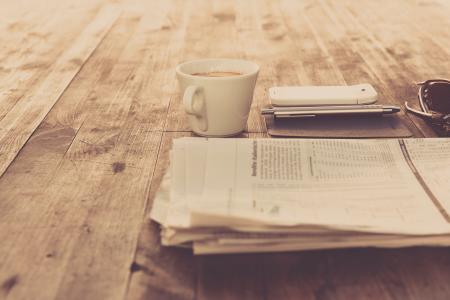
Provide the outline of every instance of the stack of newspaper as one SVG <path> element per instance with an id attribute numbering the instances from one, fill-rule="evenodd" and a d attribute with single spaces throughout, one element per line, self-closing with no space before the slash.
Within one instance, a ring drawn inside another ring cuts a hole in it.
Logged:
<path id="1" fill-rule="evenodd" d="M 161 224 L 162 245 L 192 247 L 195 254 L 286 251 L 329 248 L 358 247 L 402 247 L 418 245 L 443 246 L 450 244 L 450 139 L 388 139 L 366 140 L 300 139 L 220 139 L 183 138 L 174 140 L 170 156 L 170 169 L 165 176 L 153 204 L 151 218 Z"/>

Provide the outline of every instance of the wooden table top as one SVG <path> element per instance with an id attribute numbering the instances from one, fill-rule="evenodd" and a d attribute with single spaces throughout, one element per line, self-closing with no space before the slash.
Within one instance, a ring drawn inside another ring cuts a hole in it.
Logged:
<path id="1" fill-rule="evenodd" d="M 105 0 L 55 1 L 1 1 L 0 9 L 0 299 L 330 299 L 448 299 L 450 295 L 450 252 L 447 248 L 371 249 L 332 250 L 266 254 L 195 257 L 187 250 L 160 247 L 158 226 L 146 218 L 168 162 L 168 153 L 173 138 L 190 135 L 174 73 L 176 64 L 190 59 L 212 57 L 244 58 L 257 62 L 261 68 L 247 130 L 241 137 L 266 137 L 266 127 L 258 111 L 267 101 L 267 88 L 276 85 L 336 85 L 369 82 L 379 91 L 381 102 L 400 105 L 406 100 L 416 101 L 417 88 L 414 83 L 425 79 L 450 77 L 450 6 L 447 0 L 390 0 L 219 1 L 112 1 Z M 399 116 L 417 138 L 436 136 L 425 122 L 402 112 Z"/>

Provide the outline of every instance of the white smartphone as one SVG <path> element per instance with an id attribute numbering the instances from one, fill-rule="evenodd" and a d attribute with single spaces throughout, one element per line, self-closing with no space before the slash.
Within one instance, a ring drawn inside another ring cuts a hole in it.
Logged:
<path id="1" fill-rule="evenodd" d="M 332 105 L 344 105 L 367 104 L 371 104 L 377 102 L 377 93 L 373 87 L 369 84 L 357 84 L 359 85 L 345 86 L 297 86 L 273 87 L 269 89 L 269 96 L 272 106 L 309 106 Z"/>

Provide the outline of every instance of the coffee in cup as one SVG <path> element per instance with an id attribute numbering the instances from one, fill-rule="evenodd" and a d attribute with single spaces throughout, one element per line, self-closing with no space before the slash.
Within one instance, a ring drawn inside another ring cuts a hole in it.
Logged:
<path id="1" fill-rule="evenodd" d="M 177 77 L 179 81 L 185 110 L 188 115 L 189 122 L 193 132 L 201 136 L 220 137 L 232 136 L 240 133 L 245 129 L 250 109 L 257 77 L 259 70 L 259 66 L 253 62 L 236 59 L 203 59 L 183 63 L 177 66 L 176 71 Z"/>

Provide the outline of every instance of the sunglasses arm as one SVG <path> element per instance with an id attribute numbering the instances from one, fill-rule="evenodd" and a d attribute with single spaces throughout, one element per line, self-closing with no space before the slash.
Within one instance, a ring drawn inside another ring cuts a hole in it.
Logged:
<path id="1" fill-rule="evenodd" d="M 421 111 L 419 111 L 410 107 L 409 108 L 408 102 L 405 102 L 405 104 L 406 110 L 415 114 L 425 117 L 432 117 L 432 114 L 430 113 L 425 112 Z"/>

